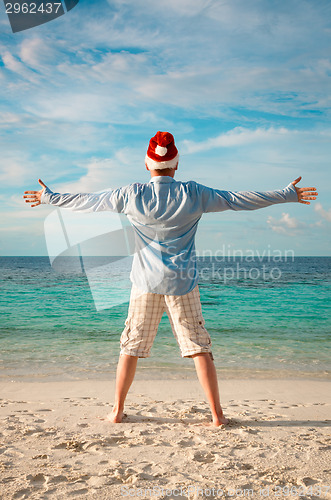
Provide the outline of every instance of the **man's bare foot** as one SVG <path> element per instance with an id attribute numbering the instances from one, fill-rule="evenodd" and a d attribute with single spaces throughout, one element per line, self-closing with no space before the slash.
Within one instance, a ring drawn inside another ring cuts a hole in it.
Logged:
<path id="1" fill-rule="evenodd" d="M 113 409 L 111 413 L 110 413 L 106 416 L 106 420 L 110 421 L 112 423 L 121 423 L 123 419 L 124 416 L 126 416 L 122 410 L 117 410 Z"/>
<path id="2" fill-rule="evenodd" d="M 213 425 L 217 427 L 223 425 L 227 425 L 229 422 L 229 420 L 224 416 L 223 411 L 221 414 L 216 416 L 212 418 Z"/>

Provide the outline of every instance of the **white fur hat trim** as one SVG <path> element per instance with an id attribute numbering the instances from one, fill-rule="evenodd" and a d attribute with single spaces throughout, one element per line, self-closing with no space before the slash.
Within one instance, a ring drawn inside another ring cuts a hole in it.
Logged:
<path id="1" fill-rule="evenodd" d="M 154 170 L 171 169 L 175 168 L 179 160 L 179 154 L 177 154 L 176 157 L 171 160 L 160 162 L 155 161 L 147 156 L 146 154 L 145 158 L 145 162 L 149 170 Z"/>

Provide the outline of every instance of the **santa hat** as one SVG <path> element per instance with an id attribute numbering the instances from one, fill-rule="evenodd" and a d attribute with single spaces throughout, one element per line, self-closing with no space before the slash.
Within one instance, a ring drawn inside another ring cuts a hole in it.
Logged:
<path id="1" fill-rule="evenodd" d="M 178 162 L 179 156 L 178 151 L 176 147 L 174 142 L 174 138 L 172 134 L 168 132 L 162 132 L 158 131 L 154 137 L 150 139 L 149 145 L 145 159 L 146 166 L 149 170 L 166 169 L 171 169 L 175 168 Z"/>

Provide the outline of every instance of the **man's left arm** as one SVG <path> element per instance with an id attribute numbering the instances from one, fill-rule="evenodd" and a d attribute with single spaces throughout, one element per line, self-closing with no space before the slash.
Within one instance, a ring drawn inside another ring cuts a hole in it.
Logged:
<path id="1" fill-rule="evenodd" d="M 244 191 L 234 192 L 230 191 L 210 190 L 209 196 L 205 192 L 204 212 L 214 212 L 226 210 L 254 210 L 281 203 L 294 202 L 299 202 L 305 204 L 310 204 L 309 200 L 315 200 L 318 194 L 315 187 L 308 187 L 300 188 L 295 185 L 301 180 L 301 176 L 283 189 L 259 192 L 257 191 Z"/>

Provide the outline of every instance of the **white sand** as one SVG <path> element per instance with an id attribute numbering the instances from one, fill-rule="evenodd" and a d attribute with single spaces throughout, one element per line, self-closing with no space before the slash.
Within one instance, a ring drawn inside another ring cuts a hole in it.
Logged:
<path id="1" fill-rule="evenodd" d="M 126 409 L 127 417 L 122 424 L 112 424 L 101 419 L 110 411 L 115 382 L 92 381 L 41 383 L 6 383 L 1 386 L 0 496 L 3 500 L 28 498 L 39 499 L 99 499 L 142 498 L 155 498 L 250 498 L 331 499 L 329 470 L 331 453 L 330 421 L 331 383 L 323 380 L 232 380 L 220 381 L 222 405 L 226 416 L 232 420 L 229 426 L 217 428 L 209 426 L 210 413 L 198 382 L 193 380 L 139 380 L 134 382 L 128 397 Z"/>

